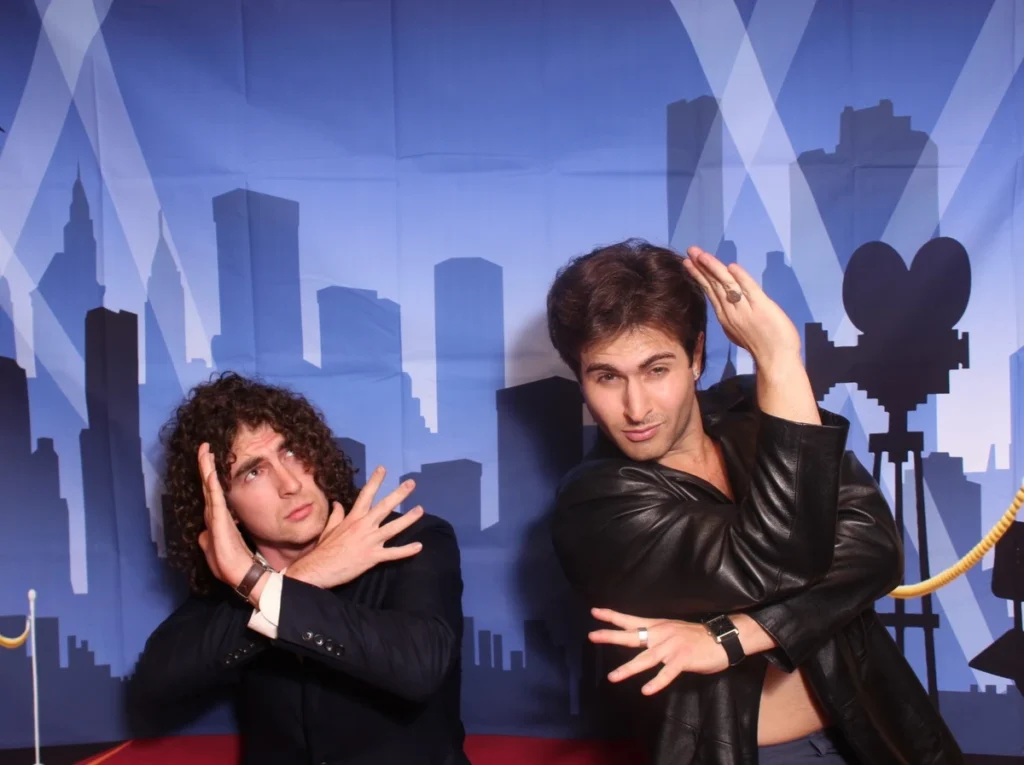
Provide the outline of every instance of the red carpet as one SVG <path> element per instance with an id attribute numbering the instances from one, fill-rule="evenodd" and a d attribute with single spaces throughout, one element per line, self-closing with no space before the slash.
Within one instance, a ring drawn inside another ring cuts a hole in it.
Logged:
<path id="1" fill-rule="evenodd" d="M 465 750 L 473 765 L 630 765 L 639 761 L 635 752 L 630 746 L 615 742 L 603 742 L 525 738 L 502 736 L 468 736 Z M 237 739 L 232 736 L 194 736 L 130 741 L 106 752 L 82 761 L 78 765 L 176 765 L 184 763 L 191 765 L 229 765 L 235 762 L 238 754 Z"/>

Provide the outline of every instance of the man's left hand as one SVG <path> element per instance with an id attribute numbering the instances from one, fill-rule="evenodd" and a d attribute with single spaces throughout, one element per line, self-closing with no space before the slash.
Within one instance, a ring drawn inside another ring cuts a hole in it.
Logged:
<path id="1" fill-rule="evenodd" d="M 644 648 L 638 630 L 646 627 L 648 634 L 646 648 L 634 658 L 611 672 L 608 680 L 618 682 L 663 664 L 658 674 L 642 687 L 643 695 L 653 695 L 664 689 L 683 672 L 712 674 L 728 669 L 729 663 L 725 649 L 710 636 L 702 624 L 675 620 L 660 620 L 631 616 L 607 609 L 595 608 L 591 612 L 596 619 L 613 625 L 619 629 L 599 629 L 589 634 L 590 642 L 636 648 Z"/>

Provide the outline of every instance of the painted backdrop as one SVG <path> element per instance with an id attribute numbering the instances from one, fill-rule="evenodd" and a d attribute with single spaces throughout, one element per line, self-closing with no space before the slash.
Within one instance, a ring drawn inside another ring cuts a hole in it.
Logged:
<path id="1" fill-rule="evenodd" d="M 389 468 L 389 487 L 408 474 L 419 481 L 413 500 L 452 522 L 460 535 L 465 569 L 464 711 L 469 731 L 551 736 L 594 735 L 604 666 L 583 639 L 575 609 L 551 555 L 542 521 L 555 485 L 595 437 L 576 386 L 549 346 L 543 324 L 544 294 L 555 272 L 570 256 L 632 235 L 680 247 L 696 242 L 744 265 L 805 330 L 805 357 L 824 405 L 852 419 L 850 445 L 877 474 L 905 528 L 908 582 L 948 566 L 973 545 L 1004 510 L 1024 475 L 1024 269 L 1021 258 L 1024 187 L 1024 3 L 1019 0 L 868 2 L 861 0 L 548 0 L 419 2 L 10 0 L 0 4 L 0 500 L 0 635 L 21 633 L 29 587 L 39 591 L 37 644 L 43 744 L 126 738 L 119 695 L 148 634 L 182 597 L 181 582 L 164 567 L 158 428 L 187 389 L 221 369 L 245 370 L 294 387 L 318 402 L 356 465 Z M 930 599 L 878 605 L 967 752 L 1006 756 L 1024 754 L 1021 525 L 980 565 Z M 0 748 L 31 743 L 29 659 L 24 648 L 0 651 Z M 705 385 L 752 367 L 713 325 Z M 192 730 L 226 730 L 222 709 L 196 722 Z"/>

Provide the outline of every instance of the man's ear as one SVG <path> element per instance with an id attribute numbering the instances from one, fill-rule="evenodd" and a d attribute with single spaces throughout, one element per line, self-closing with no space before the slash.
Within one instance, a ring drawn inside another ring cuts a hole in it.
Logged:
<path id="1" fill-rule="evenodd" d="M 704 367 L 704 353 L 705 333 L 701 332 L 698 336 L 695 344 L 691 366 L 694 372 L 695 378 L 699 377 Z"/>

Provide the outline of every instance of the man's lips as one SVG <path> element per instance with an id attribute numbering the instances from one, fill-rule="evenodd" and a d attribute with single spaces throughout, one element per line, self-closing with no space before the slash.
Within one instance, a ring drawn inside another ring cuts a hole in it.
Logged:
<path id="1" fill-rule="evenodd" d="M 657 424 L 643 429 L 624 430 L 623 432 L 626 438 L 633 442 L 640 442 L 648 440 L 654 436 L 661 425 Z"/>
<path id="2" fill-rule="evenodd" d="M 313 507 L 312 503 L 307 503 L 293 510 L 286 518 L 286 520 L 293 521 L 300 521 L 309 516 L 312 511 Z"/>

